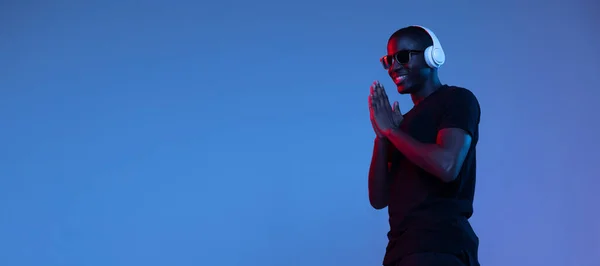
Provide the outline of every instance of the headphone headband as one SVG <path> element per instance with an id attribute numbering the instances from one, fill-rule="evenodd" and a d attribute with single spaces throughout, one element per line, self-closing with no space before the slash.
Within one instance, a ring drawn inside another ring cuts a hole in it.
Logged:
<path id="1" fill-rule="evenodd" d="M 441 45 L 441 44 L 436 36 L 432 31 L 425 27 L 417 25 L 413 25 L 413 27 L 418 27 L 426 31 L 433 41 L 433 45 L 427 48 L 424 53 L 426 62 L 430 67 L 434 68 L 438 68 L 445 63 L 445 54 Z"/>

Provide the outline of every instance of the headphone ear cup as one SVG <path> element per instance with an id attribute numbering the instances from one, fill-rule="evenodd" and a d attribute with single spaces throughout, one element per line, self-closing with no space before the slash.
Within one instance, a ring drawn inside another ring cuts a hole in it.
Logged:
<path id="1" fill-rule="evenodd" d="M 433 60 L 433 48 L 434 47 L 430 46 L 426 48 L 423 54 L 424 54 L 424 58 L 428 66 L 432 68 L 437 68 L 437 66 L 435 62 Z"/>
<path id="2" fill-rule="evenodd" d="M 437 49 L 432 49 L 431 53 L 431 57 L 434 64 L 438 67 L 445 63 L 445 55 L 444 51 L 440 48 L 435 48 Z"/>

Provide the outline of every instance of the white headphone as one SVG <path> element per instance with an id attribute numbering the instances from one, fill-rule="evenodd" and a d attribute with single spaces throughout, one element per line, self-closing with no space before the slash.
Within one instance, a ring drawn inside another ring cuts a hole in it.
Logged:
<path id="1" fill-rule="evenodd" d="M 424 57 L 427 64 L 432 68 L 438 68 L 445 63 L 445 58 L 446 60 L 445 54 L 441 45 L 439 41 L 435 35 L 432 31 L 422 26 L 415 25 L 413 26 L 421 28 L 427 32 L 433 41 L 433 45 L 426 48 L 424 52 Z"/>

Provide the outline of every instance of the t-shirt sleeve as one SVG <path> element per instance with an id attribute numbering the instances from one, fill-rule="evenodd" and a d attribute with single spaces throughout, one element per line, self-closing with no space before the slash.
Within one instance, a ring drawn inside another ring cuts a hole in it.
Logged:
<path id="1" fill-rule="evenodd" d="M 447 98 L 439 129 L 450 128 L 461 128 L 473 137 L 479 124 L 480 118 L 480 108 L 479 103 L 475 95 L 467 89 L 457 88 L 450 91 Z"/>

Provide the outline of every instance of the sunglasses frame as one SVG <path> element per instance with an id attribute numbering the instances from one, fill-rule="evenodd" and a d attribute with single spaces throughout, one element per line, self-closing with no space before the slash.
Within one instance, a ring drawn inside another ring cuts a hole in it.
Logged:
<path id="1" fill-rule="evenodd" d="M 388 62 L 388 58 L 392 57 L 391 58 L 400 64 L 404 65 L 409 63 L 413 54 L 419 53 L 423 53 L 425 51 L 419 50 L 401 50 L 391 55 L 385 55 L 380 58 L 380 62 L 384 68 L 385 69 L 389 69 L 392 65 L 393 67 L 393 60 L 392 62 Z M 398 58 L 398 57 L 400 53 L 407 53 L 408 55 L 408 60 L 405 62 L 401 62 Z"/>

